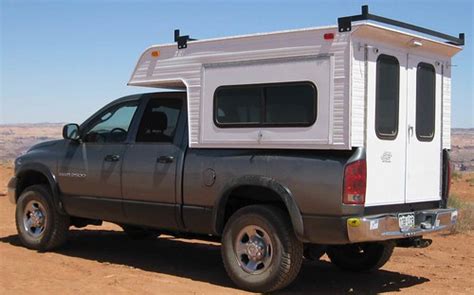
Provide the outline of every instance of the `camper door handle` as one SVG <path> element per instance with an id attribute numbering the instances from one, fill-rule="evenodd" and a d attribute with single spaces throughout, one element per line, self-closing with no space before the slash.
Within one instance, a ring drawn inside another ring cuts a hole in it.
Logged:
<path id="1" fill-rule="evenodd" d="M 409 137 L 412 137 L 413 135 L 413 126 L 409 125 L 408 128 L 408 133 Z"/>

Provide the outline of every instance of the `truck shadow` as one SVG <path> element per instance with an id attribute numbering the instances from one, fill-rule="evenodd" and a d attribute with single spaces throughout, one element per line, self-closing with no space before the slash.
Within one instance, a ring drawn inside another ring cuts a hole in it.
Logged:
<path id="1" fill-rule="evenodd" d="M 147 271 L 171 275 L 228 287 L 234 286 L 226 274 L 221 261 L 219 244 L 208 242 L 192 240 L 178 240 L 168 236 L 157 239 L 147 240 L 132 240 L 121 232 L 102 230 L 72 230 L 69 243 L 56 253 L 72 257 L 97 261 L 101 263 L 123 265 Z M 429 281 L 429 279 L 385 270 L 381 270 L 373 273 L 350 273 L 341 271 L 328 262 L 320 261 L 318 262 L 305 262 L 295 283 L 277 294 L 342 294 L 346 293 L 363 294 L 373 294 L 398 291 Z M 0 238 L 0 242 L 22 247 L 17 235 L 12 235 Z"/>

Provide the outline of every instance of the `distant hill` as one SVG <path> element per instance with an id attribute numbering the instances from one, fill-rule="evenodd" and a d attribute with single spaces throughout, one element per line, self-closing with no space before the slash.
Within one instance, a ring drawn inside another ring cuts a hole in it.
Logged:
<path id="1" fill-rule="evenodd" d="M 62 129 L 63 123 L 39 123 L 37 124 L 22 124 L 0 125 L 0 162 L 10 162 L 19 155 L 27 151 L 29 147 L 39 142 L 61 138 L 62 134 Z M 455 128 L 452 131 L 452 146 L 451 159 L 455 166 L 456 170 L 461 170 L 474 171 L 474 128 L 463 129 Z"/>
<path id="2" fill-rule="evenodd" d="M 452 128 L 451 153 L 451 159 L 455 166 L 455 170 L 468 171 L 474 171 L 474 128 Z"/>
<path id="3" fill-rule="evenodd" d="M 0 163 L 9 162 L 13 161 L 18 156 L 25 152 L 33 145 L 39 142 L 62 138 L 62 123 L 39 123 L 37 124 L 16 124 L 0 125 Z"/>

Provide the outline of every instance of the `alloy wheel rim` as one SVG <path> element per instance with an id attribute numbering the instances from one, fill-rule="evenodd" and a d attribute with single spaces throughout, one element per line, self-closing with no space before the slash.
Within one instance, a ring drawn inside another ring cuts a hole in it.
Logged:
<path id="1" fill-rule="evenodd" d="M 234 245 L 234 249 L 236 257 L 241 268 L 246 272 L 252 274 L 258 274 L 264 272 L 271 264 L 273 256 L 273 247 L 271 239 L 267 232 L 260 227 L 253 225 L 248 225 L 241 230 L 237 236 Z"/>
<path id="2" fill-rule="evenodd" d="M 23 225 L 25 230 L 28 235 L 36 239 L 41 237 L 44 233 L 47 221 L 46 211 L 43 205 L 39 201 L 33 200 L 28 202 L 24 209 L 23 216 Z"/>

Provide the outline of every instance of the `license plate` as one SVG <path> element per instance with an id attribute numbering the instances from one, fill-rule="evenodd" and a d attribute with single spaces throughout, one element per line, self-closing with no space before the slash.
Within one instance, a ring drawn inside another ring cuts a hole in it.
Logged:
<path id="1" fill-rule="evenodd" d="M 404 213 L 398 215 L 399 226 L 402 231 L 405 231 L 415 227 L 415 217 L 414 213 Z"/>

